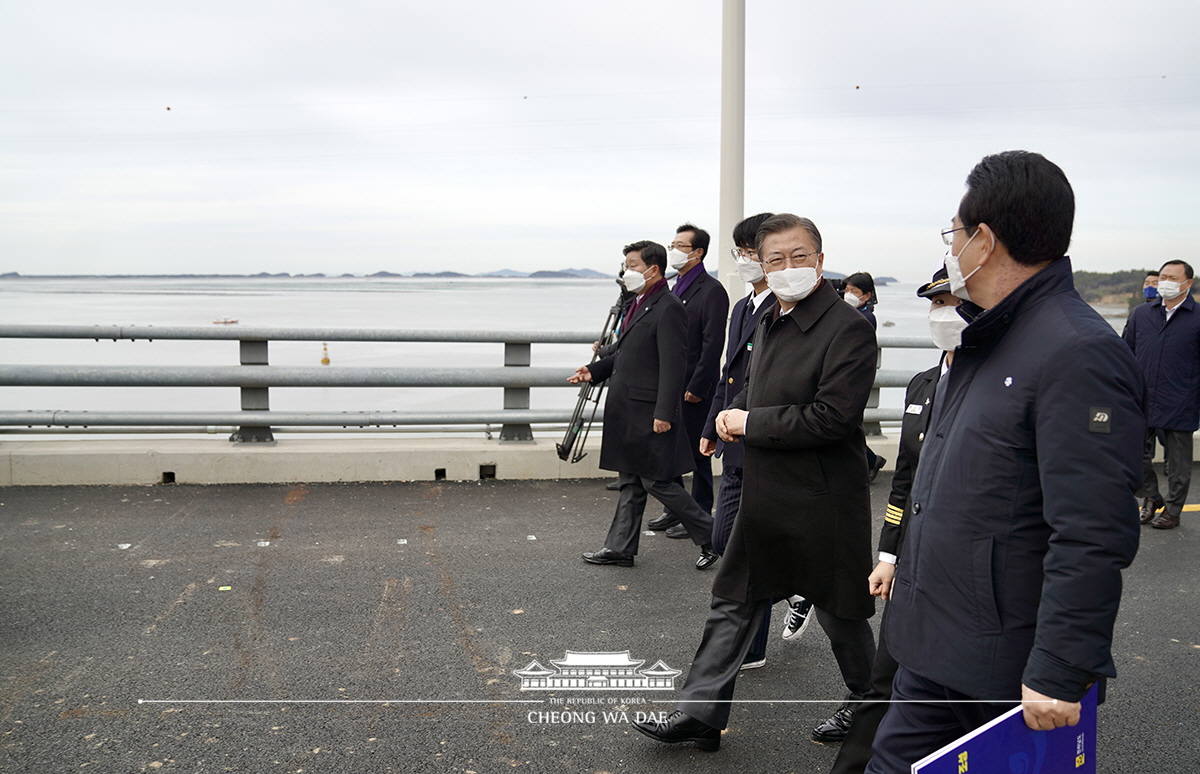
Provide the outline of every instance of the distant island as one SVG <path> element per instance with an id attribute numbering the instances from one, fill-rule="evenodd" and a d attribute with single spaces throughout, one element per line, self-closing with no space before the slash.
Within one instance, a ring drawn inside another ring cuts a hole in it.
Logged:
<path id="1" fill-rule="evenodd" d="M 1080 271 L 1074 272 L 1074 286 L 1086 302 L 1093 305 L 1111 307 L 1123 307 L 1126 311 L 1130 311 L 1145 301 L 1143 290 L 1143 283 L 1149 269 L 1138 269 L 1109 273 Z"/>
<path id="2" fill-rule="evenodd" d="M 301 274 L 259 272 L 254 274 L 75 274 L 50 275 L 23 275 L 18 272 L 0 273 L 0 279 L 61 279 L 84 278 L 121 279 L 330 279 L 367 278 L 538 278 L 591 279 L 613 279 L 612 275 L 589 269 L 568 269 L 525 272 L 503 269 L 503 270 L 474 274 L 446 271 L 433 273 L 423 272 L 401 273 L 382 271 L 364 275 L 345 273 L 332 277 L 323 273 Z"/>

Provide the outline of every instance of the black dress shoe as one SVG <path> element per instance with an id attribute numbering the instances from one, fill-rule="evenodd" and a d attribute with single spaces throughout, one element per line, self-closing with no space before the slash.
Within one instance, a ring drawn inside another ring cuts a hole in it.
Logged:
<path id="1" fill-rule="evenodd" d="M 1155 511 L 1165 508 L 1165 502 L 1161 496 L 1156 498 L 1145 498 L 1139 513 L 1140 524 L 1150 524 L 1155 518 Z"/>
<path id="2" fill-rule="evenodd" d="M 642 733 L 657 741 L 672 744 L 683 742 L 695 742 L 700 750 L 712 752 L 719 749 L 721 731 L 676 710 L 665 721 L 649 720 L 632 722 L 633 727 Z"/>
<path id="3" fill-rule="evenodd" d="M 1151 527 L 1157 529 L 1172 529 L 1178 527 L 1180 523 L 1180 515 L 1171 515 L 1165 510 L 1150 522 Z"/>
<path id="4" fill-rule="evenodd" d="M 696 569 L 701 570 L 706 569 L 716 563 L 720 556 L 714 552 L 711 544 L 705 544 L 701 549 L 700 557 L 696 560 Z"/>
<path id="5" fill-rule="evenodd" d="M 620 488 L 619 483 L 620 482 L 614 481 L 606 484 L 605 488 L 609 491 L 619 491 Z"/>
<path id="6" fill-rule="evenodd" d="M 840 742 L 845 739 L 854 716 L 854 709 L 844 703 L 833 715 L 815 727 L 812 732 L 812 739 L 819 742 Z"/>
<path id="7" fill-rule="evenodd" d="M 680 520 L 675 516 L 669 513 L 664 513 L 657 517 L 651 520 L 647 524 L 648 530 L 665 530 L 675 525 L 680 524 Z"/>
<path id="8" fill-rule="evenodd" d="M 887 460 L 881 456 L 877 455 L 869 473 L 869 483 L 873 483 L 882 469 Z"/>
<path id="9" fill-rule="evenodd" d="M 676 525 L 669 527 L 664 533 L 666 537 L 674 539 L 680 539 L 689 538 L 690 536 L 686 528 L 681 524 L 676 524 Z"/>
<path id="10" fill-rule="evenodd" d="M 587 552 L 582 554 L 582 558 L 589 563 L 601 565 L 615 565 L 627 567 L 632 567 L 635 559 L 631 556 L 625 556 L 615 553 L 606 547 L 594 552 Z"/>

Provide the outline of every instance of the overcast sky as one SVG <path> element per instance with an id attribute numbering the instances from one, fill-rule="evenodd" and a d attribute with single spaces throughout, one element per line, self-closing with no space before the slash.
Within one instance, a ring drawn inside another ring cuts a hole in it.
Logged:
<path id="1" fill-rule="evenodd" d="M 614 271 L 623 244 L 642 238 L 667 242 L 683 220 L 718 229 L 721 26 L 720 0 L 388 2 L 6 0 L 0 7 L 0 271 L 26 274 L 487 271 L 577 267 Z M 1075 267 L 1100 271 L 1157 265 L 1170 256 L 1196 261 L 1200 234 L 1200 2 L 993 1 L 989 3 L 751 0 L 747 1 L 746 212 L 789 211 L 813 218 L 823 232 L 827 268 L 925 280 L 945 252 L 938 235 L 956 208 L 967 172 L 983 155 L 1016 147 L 1041 152 L 1064 168 L 1076 191 Z"/>

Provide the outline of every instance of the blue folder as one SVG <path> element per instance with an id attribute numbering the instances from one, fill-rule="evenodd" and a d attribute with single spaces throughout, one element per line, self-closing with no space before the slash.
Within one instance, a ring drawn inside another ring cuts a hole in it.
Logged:
<path id="1" fill-rule="evenodd" d="M 1093 685 L 1081 702 L 1081 716 L 1078 724 L 1047 731 L 1034 731 L 1025 724 L 1020 705 L 912 765 L 911 774 L 1096 774 L 1097 686 Z"/>

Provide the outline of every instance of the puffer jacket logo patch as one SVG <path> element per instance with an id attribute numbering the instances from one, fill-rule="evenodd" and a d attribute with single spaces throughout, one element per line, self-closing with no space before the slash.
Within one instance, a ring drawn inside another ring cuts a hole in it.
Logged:
<path id="1" fill-rule="evenodd" d="M 1107 434 L 1111 433 L 1111 410 L 1107 407 L 1093 407 L 1089 409 L 1090 417 L 1090 423 L 1089 428 L 1090 432 Z"/>

